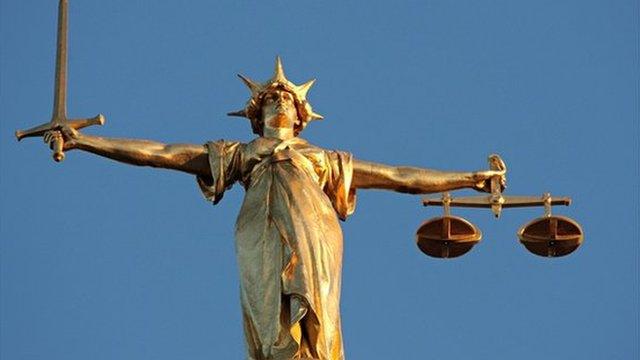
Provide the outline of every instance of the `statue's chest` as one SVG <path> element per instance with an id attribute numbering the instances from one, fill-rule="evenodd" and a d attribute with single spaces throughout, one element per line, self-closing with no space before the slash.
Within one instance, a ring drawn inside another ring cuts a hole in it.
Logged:
<path id="1" fill-rule="evenodd" d="M 324 183 L 326 164 L 325 155 L 323 150 L 305 143 L 295 142 L 288 143 L 284 142 L 275 145 L 273 144 L 257 144 L 260 146 L 253 146 L 249 143 L 241 157 L 241 166 L 242 182 L 247 188 L 255 184 L 257 180 L 267 174 L 278 177 L 280 182 L 287 183 L 294 182 L 299 183 L 301 179 L 311 180 L 317 184 Z"/>

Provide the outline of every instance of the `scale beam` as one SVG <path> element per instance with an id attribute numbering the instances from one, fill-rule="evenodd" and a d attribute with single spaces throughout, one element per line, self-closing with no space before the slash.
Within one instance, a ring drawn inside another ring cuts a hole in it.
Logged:
<path id="1" fill-rule="evenodd" d="M 450 207 L 488 208 L 490 208 L 494 205 L 491 200 L 491 196 L 471 196 L 467 197 L 462 197 L 452 198 L 449 200 L 441 198 L 423 198 L 423 206 L 444 206 L 447 201 Z M 552 197 L 548 200 L 545 199 L 545 196 L 540 197 L 528 196 L 503 196 L 504 201 L 502 205 L 503 208 L 531 207 L 540 206 L 545 206 L 548 201 L 550 201 L 550 205 L 554 206 L 559 205 L 569 206 L 571 203 L 571 198 L 567 197 Z"/>
<path id="2" fill-rule="evenodd" d="M 551 206 L 556 205 L 570 205 L 571 199 L 567 197 L 552 198 L 550 193 L 545 193 L 541 197 L 525 196 L 502 196 L 503 185 L 500 176 L 493 176 L 491 179 L 491 193 L 487 196 L 477 196 L 453 198 L 448 192 L 443 193 L 441 198 L 423 198 L 423 205 L 426 206 L 432 205 L 444 207 L 445 214 L 449 214 L 449 207 L 490 208 L 497 219 L 499 217 L 503 208 L 527 207 L 538 206 L 545 206 L 545 213 L 551 214 Z M 491 170 L 502 171 L 506 171 L 507 167 L 503 160 L 497 154 L 491 154 L 488 159 Z"/>

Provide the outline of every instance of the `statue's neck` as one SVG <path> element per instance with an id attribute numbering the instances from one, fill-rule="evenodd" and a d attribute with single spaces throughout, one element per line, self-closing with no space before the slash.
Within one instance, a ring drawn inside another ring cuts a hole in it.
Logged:
<path id="1" fill-rule="evenodd" d="M 265 127 L 263 130 L 263 137 L 272 138 L 276 138 L 282 140 L 287 140 L 292 138 L 295 137 L 294 132 L 292 128 L 279 128 Z"/>
<path id="2" fill-rule="evenodd" d="M 292 114 L 288 114 L 285 112 L 278 112 L 276 113 L 267 113 L 263 115 L 263 122 L 264 126 L 263 131 L 263 137 L 276 138 L 282 140 L 287 140 L 296 136 L 295 135 L 293 130 L 295 121 Z"/>

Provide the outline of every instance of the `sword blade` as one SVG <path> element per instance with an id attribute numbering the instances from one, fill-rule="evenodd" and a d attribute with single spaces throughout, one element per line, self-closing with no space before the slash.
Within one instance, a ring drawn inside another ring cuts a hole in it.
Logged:
<path id="1" fill-rule="evenodd" d="M 51 123 L 64 122 L 66 119 L 67 71 L 67 16 L 68 0 L 60 0 L 58 10 L 57 43 L 54 92 L 54 99 L 52 119 Z"/>

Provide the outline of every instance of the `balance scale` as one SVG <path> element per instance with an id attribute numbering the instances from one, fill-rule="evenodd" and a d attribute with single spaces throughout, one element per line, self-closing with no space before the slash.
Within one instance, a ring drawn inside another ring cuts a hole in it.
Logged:
<path id="1" fill-rule="evenodd" d="M 499 176 L 491 179 L 491 194 L 487 196 L 473 196 L 453 198 L 449 192 L 444 192 L 440 198 L 423 198 L 423 206 L 442 206 L 444 210 L 444 216 L 428 219 L 418 229 L 416 235 L 417 244 L 420 250 L 427 255 L 437 258 L 454 258 L 466 254 L 482 239 L 482 232 L 471 222 L 461 217 L 451 215 L 450 207 L 491 208 L 495 218 L 499 217 L 503 208 L 531 207 L 544 206 L 544 215 L 531 221 L 520 228 L 517 233 L 519 240 L 529 252 L 544 257 L 559 257 L 567 255 L 574 251 L 583 243 L 584 235 L 581 226 L 574 220 L 568 217 L 552 215 L 551 207 L 555 205 L 563 205 L 568 206 L 572 203 L 570 197 L 552 197 L 550 193 L 546 193 L 539 197 L 531 196 L 503 196 Z M 489 163 L 491 170 L 507 170 L 504 162 L 496 155 L 490 155 Z"/>

